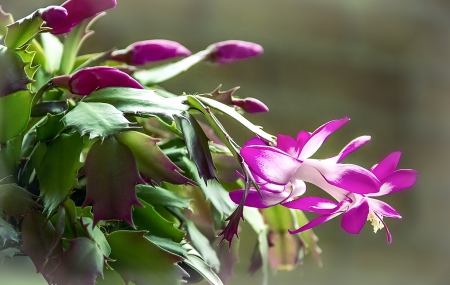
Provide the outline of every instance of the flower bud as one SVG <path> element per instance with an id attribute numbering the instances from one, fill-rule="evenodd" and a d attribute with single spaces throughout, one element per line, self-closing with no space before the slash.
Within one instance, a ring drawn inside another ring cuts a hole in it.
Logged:
<path id="1" fill-rule="evenodd" d="M 111 67 L 101 66 L 95 67 L 90 67 L 82 69 L 76 72 L 70 77 L 69 84 L 69 88 L 71 93 L 81 95 L 88 95 L 95 91 L 103 88 L 112 87 L 124 87 L 140 89 L 144 89 L 138 82 L 127 74 L 117 69 Z"/>
<path id="2" fill-rule="evenodd" d="M 214 62 L 218 64 L 227 64 L 247 58 L 252 57 L 259 55 L 263 53 L 263 47 L 255 43 L 237 40 L 229 40 L 227 41 L 219 42 L 212 45 L 209 48 L 213 50 L 212 54 L 210 59 Z"/>
<path id="3" fill-rule="evenodd" d="M 232 98 L 232 104 L 241 108 L 246 112 L 249 113 L 261 113 L 268 112 L 269 110 L 267 106 L 264 103 L 257 99 L 250 97 L 244 99 Z"/>
<path id="4" fill-rule="evenodd" d="M 74 26 L 78 25 L 82 21 L 108 9 L 112 8 L 116 6 L 116 0 L 68 0 L 60 6 L 49 6 L 41 11 L 41 16 L 48 27 L 52 28 L 51 34 L 61 34 L 70 32 Z"/>
<path id="5" fill-rule="evenodd" d="M 188 56 L 192 53 L 188 49 L 175 41 L 165 40 L 159 39 L 161 40 L 150 40 L 137 42 L 130 45 L 125 49 L 116 51 L 112 53 L 111 59 L 119 61 L 124 62 L 131 65 L 142 65 L 151 62 L 163 60 L 175 57 Z"/>

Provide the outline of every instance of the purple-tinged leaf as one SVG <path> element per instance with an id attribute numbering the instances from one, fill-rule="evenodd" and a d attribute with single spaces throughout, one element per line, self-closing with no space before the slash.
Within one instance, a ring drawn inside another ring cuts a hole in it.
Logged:
<path id="1" fill-rule="evenodd" d="M 23 251 L 30 257 L 36 268 L 37 272 L 42 274 L 46 280 L 50 283 L 51 279 L 48 275 L 57 265 L 57 260 L 52 256 L 48 256 L 54 245 L 56 234 L 54 227 L 46 218 L 43 214 L 31 210 L 24 218 L 22 224 L 22 233 Z M 62 252 L 62 246 L 60 240 L 58 246 L 54 248 L 53 253 L 55 255 Z"/>
<path id="2" fill-rule="evenodd" d="M 95 280 L 99 275 L 103 275 L 103 269 L 105 261 L 105 257 L 96 242 L 84 237 L 80 237 L 71 240 L 67 240 L 69 247 L 61 254 L 56 257 L 59 261 L 57 267 L 50 274 L 53 284 L 76 285 L 95 285 Z"/>
<path id="3" fill-rule="evenodd" d="M 36 168 L 37 175 L 40 185 L 41 195 L 43 199 L 45 209 L 51 212 L 70 195 L 71 190 L 76 186 L 76 182 L 77 172 L 82 165 L 79 160 L 80 154 L 84 144 L 82 138 L 76 133 L 71 134 L 62 134 L 57 138 L 53 142 L 47 149 L 40 163 Z"/>
<path id="4" fill-rule="evenodd" d="M 143 174 L 158 184 L 164 181 L 173 184 L 195 184 L 195 183 L 181 174 L 182 170 L 173 163 L 164 153 L 157 144 L 160 140 L 151 137 L 145 134 L 133 131 L 127 131 L 115 135 L 117 140 L 130 148 L 136 160 L 139 172 Z"/>
<path id="5" fill-rule="evenodd" d="M 183 134 L 186 146 L 190 158 L 194 161 L 198 171 L 199 177 L 203 179 L 206 185 L 208 180 L 216 179 L 214 172 L 215 167 L 214 166 L 208 144 L 208 139 L 198 123 L 195 118 L 191 114 L 187 114 L 188 117 L 179 117 L 180 124 L 181 130 Z"/>
<path id="6" fill-rule="evenodd" d="M 138 172 L 136 162 L 132 153 L 128 147 L 120 143 L 113 137 L 110 137 L 102 141 L 98 140 L 91 148 L 88 153 L 82 173 L 87 175 L 86 198 L 82 206 L 84 207 L 93 203 L 94 225 L 99 221 L 112 219 L 123 220 L 134 226 L 132 218 L 132 206 L 142 206 L 136 197 L 135 184 L 145 184 Z"/>
<path id="7" fill-rule="evenodd" d="M 43 207 L 37 203 L 32 199 L 34 195 L 25 189 L 14 184 L 0 184 L 0 209 L 4 210 L 7 215 L 14 217 L 16 221 L 19 221 L 20 217 L 32 209 L 40 209 Z"/>
<path id="8" fill-rule="evenodd" d="M 290 234 L 286 231 L 281 232 L 275 231 L 269 231 L 268 238 L 271 245 L 269 248 L 268 253 L 269 262 L 271 267 L 276 270 L 291 270 L 295 268 L 298 262 L 299 252 L 301 248 L 301 242 L 299 236 Z"/>
<path id="9" fill-rule="evenodd" d="M 160 248 L 151 241 L 143 236 L 147 232 L 137 231 L 116 231 L 107 236 L 107 240 L 111 247 L 111 253 L 110 258 L 116 260 L 109 265 L 119 273 L 126 284 L 132 282 L 137 285 L 160 284 L 182 284 L 183 271 L 176 263 L 184 260 L 179 256 L 175 255 L 167 251 Z"/>

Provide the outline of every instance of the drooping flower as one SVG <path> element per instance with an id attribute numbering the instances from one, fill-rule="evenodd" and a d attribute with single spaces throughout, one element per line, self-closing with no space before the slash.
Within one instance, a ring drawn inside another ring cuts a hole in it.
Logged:
<path id="1" fill-rule="evenodd" d="M 53 78 L 52 83 L 56 86 L 68 88 L 71 93 L 79 95 L 88 95 L 97 90 L 108 87 L 124 87 L 140 89 L 144 89 L 138 82 L 127 74 L 115 68 L 104 66 L 97 66 L 95 67 L 90 67 L 81 69 L 69 76 L 65 75 Z"/>
<path id="2" fill-rule="evenodd" d="M 122 50 L 117 50 L 112 53 L 111 59 L 118 61 L 124 62 L 131 65 L 141 65 L 145 64 L 149 62 L 153 62 L 167 59 L 175 57 L 179 57 L 188 56 L 192 54 L 188 49 L 177 42 L 163 39 L 159 39 L 157 40 L 148 40 L 144 41 L 136 42 L 130 45 L 126 48 Z"/>
<path id="3" fill-rule="evenodd" d="M 261 195 L 254 189 L 250 189 L 244 205 L 259 208 L 272 206 L 286 201 L 304 193 L 306 189 L 304 182 L 309 182 L 321 188 L 337 199 L 344 198 L 341 189 L 360 194 L 374 193 L 379 190 L 380 182 L 373 173 L 357 165 L 339 163 L 346 155 L 355 150 L 371 138 L 366 136 L 355 139 L 338 155 L 329 159 L 321 160 L 310 158 L 326 140 L 328 136 L 347 122 L 348 118 L 331 121 L 323 125 L 312 133 L 301 131 L 296 139 L 283 135 L 278 135 L 276 147 L 267 145 L 262 139 L 256 138 L 251 140 L 242 148 L 240 152 L 245 162 L 249 167 L 261 188 Z M 237 190 L 230 193 L 231 199 L 236 202 L 244 196 L 243 190 Z"/>
<path id="4" fill-rule="evenodd" d="M 401 190 L 407 189 L 413 186 L 417 178 L 417 171 L 410 169 L 402 169 L 396 170 L 401 156 L 401 152 L 393 152 L 370 170 L 380 180 L 380 190 L 375 193 L 359 194 L 340 189 L 341 195 L 337 202 L 321 197 L 303 197 L 281 204 L 289 208 L 313 212 L 321 215 L 312 220 L 307 224 L 300 228 L 291 232 L 292 234 L 304 231 L 319 225 L 341 214 L 343 215 L 341 225 L 346 232 L 353 234 L 358 234 L 361 230 L 367 220 L 371 221 L 375 231 L 385 227 L 388 243 L 391 243 L 392 239 L 391 235 L 382 218 L 387 217 L 400 219 L 401 217 L 395 209 L 386 203 L 372 198 L 391 194 Z"/>
<path id="5" fill-rule="evenodd" d="M 212 50 L 211 57 L 212 62 L 222 65 L 232 63 L 240 60 L 259 55 L 263 53 L 263 47 L 255 43 L 245 41 L 235 40 L 229 40 L 227 41 L 219 42 L 211 45 L 207 48 Z"/>
<path id="6" fill-rule="evenodd" d="M 56 34 L 62 34 L 70 32 L 74 26 L 78 25 L 81 21 L 94 16 L 104 11 L 112 8 L 116 6 L 116 0 L 68 0 L 60 6 L 50 6 L 41 10 L 41 17 L 46 23 L 46 25 L 52 29 L 51 33 Z"/>

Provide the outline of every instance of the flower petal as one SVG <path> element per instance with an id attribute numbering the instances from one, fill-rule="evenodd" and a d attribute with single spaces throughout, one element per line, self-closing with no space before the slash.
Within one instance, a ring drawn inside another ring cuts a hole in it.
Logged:
<path id="1" fill-rule="evenodd" d="M 401 153 L 402 152 L 398 151 L 397 152 L 393 152 L 383 159 L 381 162 L 374 166 L 371 170 L 379 180 L 382 180 L 396 170 L 398 164 L 401 157 Z"/>
<path id="2" fill-rule="evenodd" d="M 343 159 L 349 154 L 353 152 L 358 149 L 365 144 L 370 141 L 371 137 L 369 136 L 361 136 L 353 140 L 343 148 L 341 152 L 336 156 L 327 159 L 328 161 L 332 161 L 336 163 L 340 162 Z"/>
<path id="3" fill-rule="evenodd" d="M 307 159 L 303 164 L 307 164 L 317 169 L 325 179 L 329 183 L 335 186 L 354 193 L 362 194 L 366 194 L 378 192 L 381 184 L 373 173 L 359 166 L 351 164 L 338 164 L 311 159 Z"/>
<path id="4" fill-rule="evenodd" d="M 297 143 L 292 137 L 285 135 L 279 134 L 277 137 L 277 145 L 276 147 L 281 150 L 292 156 L 297 157 L 298 157 L 298 154 Z"/>
<path id="5" fill-rule="evenodd" d="M 366 199 L 361 199 L 355 203 L 352 207 L 343 214 L 341 223 L 341 227 L 347 232 L 351 234 L 359 234 L 365 223 L 367 219 L 369 212 L 369 205 Z"/>
<path id="6" fill-rule="evenodd" d="M 287 184 L 290 180 L 292 176 L 301 164 L 302 163 L 284 152 L 276 148 L 267 146 L 249 146 L 241 149 L 240 153 L 249 167 L 251 171 L 255 173 L 266 181 L 277 184 Z"/>
<path id="7" fill-rule="evenodd" d="M 267 143 L 262 139 L 258 137 L 255 137 L 247 141 L 243 147 L 246 147 L 254 145 L 258 145 L 267 146 Z"/>
<path id="8" fill-rule="evenodd" d="M 369 196 L 379 196 L 394 193 L 401 190 L 407 189 L 413 186 L 416 180 L 418 175 L 417 171 L 410 169 L 399 169 L 386 177 L 381 181 L 382 185 L 379 192 Z"/>
<path id="9" fill-rule="evenodd" d="M 301 197 L 292 201 L 283 203 L 282 205 L 288 208 L 312 212 L 320 214 L 330 214 L 336 211 L 339 205 L 339 204 L 331 200 L 325 198 L 319 197 L 309 196 L 307 197 Z"/>
<path id="10" fill-rule="evenodd" d="M 310 221 L 310 222 L 298 229 L 293 231 L 289 230 L 290 235 L 291 234 L 294 234 L 310 229 L 319 225 L 325 222 L 330 220 L 335 217 L 341 214 L 343 212 L 341 212 L 331 213 L 333 214 L 324 215 L 320 216 Z"/>
<path id="11" fill-rule="evenodd" d="M 291 192 L 287 191 L 276 193 L 268 191 L 261 190 L 261 196 L 256 189 L 250 187 L 250 189 L 244 203 L 244 205 L 248 207 L 261 208 L 265 208 L 276 205 L 280 203 L 290 196 Z M 245 190 L 236 190 L 229 193 L 231 199 L 234 203 L 239 204 L 244 194 Z"/>
<path id="12" fill-rule="evenodd" d="M 399 214 L 393 207 L 382 201 L 374 199 L 368 198 L 367 199 L 367 200 L 372 211 L 381 216 L 386 217 L 400 219 L 402 218 Z"/>
<path id="13" fill-rule="evenodd" d="M 335 131 L 347 122 L 350 119 L 346 117 L 339 120 L 334 120 L 327 123 L 323 125 L 314 131 L 310 138 L 306 143 L 301 151 L 299 158 L 301 160 L 308 158 L 314 154 L 325 141 L 331 133 Z"/>

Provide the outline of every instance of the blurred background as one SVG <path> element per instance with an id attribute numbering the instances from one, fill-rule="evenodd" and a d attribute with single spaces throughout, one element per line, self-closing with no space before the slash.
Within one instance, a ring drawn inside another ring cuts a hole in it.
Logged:
<path id="1" fill-rule="evenodd" d="M 446 0 L 247 0 L 216 1 L 212 0 L 118 0 L 118 6 L 91 27 L 97 34 L 87 40 L 81 52 L 88 53 L 104 51 L 114 46 L 123 48 L 136 41 L 161 38 L 178 41 L 195 53 L 215 42 L 232 39 L 251 41 L 261 44 L 266 51 L 262 56 L 225 66 L 202 64 L 162 85 L 173 93 L 207 93 L 223 83 L 223 91 L 241 85 L 235 94 L 241 97 L 256 97 L 269 105 L 270 113 L 246 116 L 269 133 L 295 135 L 301 130 L 312 131 L 327 121 L 348 116 L 352 120 L 331 137 L 319 152 L 318 157 L 336 154 L 348 142 L 359 135 L 371 135 L 373 140 L 345 161 L 370 167 L 392 151 L 400 150 L 404 153 L 399 168 L 413 168 L 419 172 L 418 182 L 413 188 L 382 199 L 401 212 L 402 220 L 385 219 L 393 236 L 393 243 L 388 246 L 383 230 L 375 234 L 368 223 L 360 235 L 348 235 L 340 227 L 339 218 L 314 229 L 320 240 L 324 266 L 319 269 L 311 257 L 306 257 L 303 264 L 292 271 L 270 274 L 269 284 L 366 284 L 416 284 L 439 285 L 450 284 L 450 205 L 449 158 L 450 125 L 450 2 Z M 46 284 L 40 276 L 35 276 L 33 264 L 18 257 L 0 266 L 0 284 Z M 260 284 L 261 271 L 252 277 L 247 274 L 251 249 L 255 246 L 256 238 L 244 223 L 241 235 L 241 255 L 230 284 Z M 56 0 L 0 0 L 3 9 L 18 19 L 41 7 L 64 2 Z M 253 135 L 223 118 L 228 131 L 242 144 Z"/>

